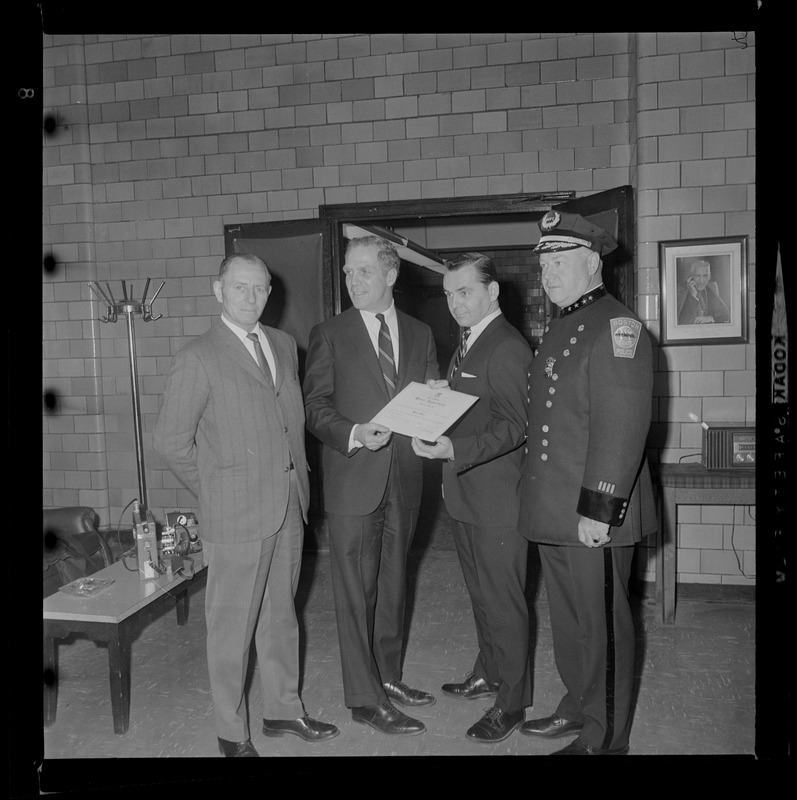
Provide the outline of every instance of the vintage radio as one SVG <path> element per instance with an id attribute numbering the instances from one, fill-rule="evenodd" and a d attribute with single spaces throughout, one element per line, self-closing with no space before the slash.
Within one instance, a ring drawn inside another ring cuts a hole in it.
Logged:
<path id="1" fill-rule="evenodd" d="M 755 469 L 756 463 L 756 449 L 755 426 L 742 423 L 708 423 L 704 422 L 702 434 L 702 463 L 708 470 L 737 468 L 748 469 Z"/>

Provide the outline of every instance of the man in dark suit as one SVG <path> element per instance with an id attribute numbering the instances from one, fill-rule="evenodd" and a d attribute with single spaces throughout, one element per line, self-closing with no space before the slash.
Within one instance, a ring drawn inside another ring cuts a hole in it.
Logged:
<path id="1" fill-rule="evenodd" d="M 444 684 L 441 691 L 453 697 L 471 699 L 497 695 L 493 707 L 465 733 L 475 742 L 496 743 L 508 737 L 524 720 L 524 709 L 531 702 L 528 649 L 528 610 L 525 595 L 527 541 L 518 534 L 518 486 L 523 460 L 527 416 L 527 373 L 532 354 L 529 345 L 503 315 L 499 306 L 499 286 L 492 260 L 479 253 L 467 253 L 451 262 L 442 282 L 450 310 L 461 329 L 461 344 L 451 363 L 448 374 L 450 388 L 480 398 L 456 424 L 432 446 L 414 437 L 413 448 L 420 457 L 447 459 L 443 466 L 443 496 L 453 523 L 454 540 L 472 604 L 479 648 L 474 668 L 463 683 Z"/>
<path id="2" fill-rule="evenodd" d="M 520 534 L 538 543 L 550 611 L 555 661 L 566 692 L 553 715 L 525 722 L 520 729 L 523 734 L 548 738 L 578 734 L 577 738 L 556 755 L 617 755 L 627 753 L 631 715 L 635 637 L 628 588 L 635 543 L 657 528 L 644 452 L 651 415 L 653 373 L 651 340 L 636 315 L 607 293 L 602 281 L 602 256 L 618 247 L 611 235 L 579 215 L 551 210 L 541 219 L 539 245 L 543 290 L 562 311 L 546 330 L 529 372 L 529 419 L 527 451 L 520 486 Z"/>
<path id="3" fill-rule="evenodd" d="M 178 351 L 169 374 L 154 437 L 155 449 L 178 478 L 198 497 L 204 554 L 208 569 L 205 603 L 208 664 L 220 750 L 224 756 L 250 757 L 259 755 L 251 743 L 244 687 L 253 638 L 258 658 L 264 714 L 263 731 L 266 736 L 296 735 L 310 742 L 337 736 L 338 728 L 307 716 L 299 694 L 299 635 L 294 599 L 298 582 L 309 493 L 304 441 L 304 411 L 298 377 L 296 343 L 290 335 L 258 323 L 271 290 L 268 266 L 256 256 L 241 254 L 225 258 L 212 288 L 223 309 L 221 319 L 210 330 Z"/>
<path id="4" fill-rule="evenodd" d="M 424 724 L 396 709 L 391 700 L 410 708 L 434 703 L 433 695 L 409 687 L 401 680 L 407 556 L 418 516 L 422 487 L 422 465 L 413 454 L 409 439 L 370 421 L 404 385 L 439 377 L 435 348 L 430 327 L 394 308 L 393 289 L 401 263 L 394 246 L 376 236 L 350 240 L 344 268 L 346 287 L 354 306 L 311 330 L 304 383 L 307 429 L 323 443 L 322 458 L 324 502 L 328 522 L 333 588 L 341 656 L 345 704 L 352 709 L 352 718 L 385 733 L 410 735 L 424 732 Z"/>

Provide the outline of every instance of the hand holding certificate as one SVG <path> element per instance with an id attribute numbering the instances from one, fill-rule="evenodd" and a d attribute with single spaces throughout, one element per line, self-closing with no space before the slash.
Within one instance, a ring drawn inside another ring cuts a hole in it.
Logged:
<path id="1" fill-rule="evenodd" d="M 431 389 L 427 385 L 417 382 L 411 382 L 397 395 L 371 421 L 383 425 L 396 433 L 418 438 L 428 442 L 434 442 L 464 414 L 478 398 L 474 396 L 448 389 Z"/>

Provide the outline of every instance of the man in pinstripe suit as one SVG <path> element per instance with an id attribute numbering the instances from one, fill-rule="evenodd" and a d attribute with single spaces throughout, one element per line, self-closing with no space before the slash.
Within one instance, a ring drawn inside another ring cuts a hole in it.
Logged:
<path id="1" fill-rule="evenodd" d="M 207 624 L 207 657 L 220 752 L 226 757 L 251 757 L 259 755 L 251 743 L 244 688 L 251 644 L 254 640 L 259 666 L 263 707 L 263 733 L 267 736 L 296 735 L 310 742 L 337 736 L 338 728 L 308 717 L 299 694 L 299 635 L 294 601 L 299 575 L 309 493 L 304 441 L 304 409 L 298 376 L 296 342 L 286 333 L 258 324 L 272 287 L 266 264 L 258 257 L 239 253 L 223 260 L 213 290 L 223 309 L 221 319 L 207 332 L 178 351 L 168 377 L 154 437 L 155 448 L 178 478 L 198 497 L 205 557 L 208 568 L 205 608 Z"/>

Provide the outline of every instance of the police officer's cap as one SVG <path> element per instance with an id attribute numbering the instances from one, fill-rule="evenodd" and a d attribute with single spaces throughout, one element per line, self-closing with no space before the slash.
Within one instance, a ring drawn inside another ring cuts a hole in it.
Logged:
<path id="1" fill-rule="evenodd" d="M 617 248 L 618 244 L 608 232 L 578 214 L 550 210 L 538 223 L 541 235 L 539 241 L 533 252 L 538 253 L 563 251 L 585 246 L 601 255 L 608 254 Z"/>

